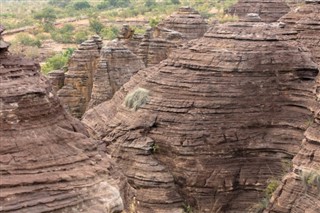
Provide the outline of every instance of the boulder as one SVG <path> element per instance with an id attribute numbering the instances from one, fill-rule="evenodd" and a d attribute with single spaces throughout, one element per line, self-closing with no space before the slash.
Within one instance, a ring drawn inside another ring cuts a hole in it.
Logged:
<path id="1" fill-rule="evenodd" d="M 310 125 L 305 122 L 312 118 L 312 113 L 317 102 L 314 96 L 315 79 L 319 72 L 316 64 L 311 60 L 310 55 L 305 49 L 291 43 L 299 34 L 293 30 L 285 30 L 277 24 L 271 24 L 248 22 L 240 22 L 214 26 L 202 38 L 190 41 L 180 49 L 173 50 L 168 59 L 157 65 L 140 71 L 129 80 L 114 96 L 110 101 L 101 104 L 87 111 L 83 117 L 83 121 L 96 137 L 104 141 L 107 146 L 107 152 L 115 159 L 135 191 L 136 208 L 141 212 L 180 212 L 179 208 L 192 209 L 197 212 L 245 212 L 262 199 L 269 178 L 281 175 L 285 169 L 281 161 L 290 159 L 298 153 L 304 132 Z"/>

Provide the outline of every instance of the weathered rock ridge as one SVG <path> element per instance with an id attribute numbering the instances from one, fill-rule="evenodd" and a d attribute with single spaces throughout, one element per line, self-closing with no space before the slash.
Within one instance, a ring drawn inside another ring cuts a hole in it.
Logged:
<path id="1" fill-rule="evenodd" d="M 274 194 L 271 200 L 271 203 L 265 212 L 279 212 L 283 213 L 296 212 L 294 213 L 305 212 L 315 213 L 319 212 L 320 206 L 319 189 L 320 191 L 320 116 L 320 76 L 318 76 L 317 83 L 313 88 L 314 98 L 317 102 L 312 107 L 313 116 L 307 122 L 309 127 L 304 134 L 305 138 L 303 139 L 301 148 L 297 155 L 293 158 L 293 170 L 284 176 L 281 185 Z M 286 23 L 286 28 L 295 28 L 299 33 L 298 38 L 298 42 L 308 48 L 312 54 L 314 59 L 320 67 L 320 27 L 320 1 L 311 1 L 307 4 L 301 5 L 293 10 L 282 18 L 281 21 Z"/>
<path id="2" fill-rule="evenodd" d="M 285 29 L 295 29 L 298 33 L 298 42 L 302 45 L 308 48 L 312 54 L 315 61 L 320 65 L 320 1 L 317 0 L 313 1 L 306 1 L 306 4 L 301 4 L 297 7 L 281 18 L 279 21 L 285 23 Z"/>
<path id="3" fill-rule="evenodd" d="M 98 63 L 100 55 L 100 50 L 102 47 L 102 41 L 100 37 L 94 36 L 92 38 L 82 43 L 79 47 L 74 53 L 71 58 L 68 65 L 68 70 L 65 74 L 64 85 L 58 92 L 58 96 L 65 107 L 74 117 L 80 118 L 87 108 L 90 100 L 93 84 L 94 73 L 97 68 Z"/>
<path id="4" fill-rule="evenodd" d="M 190 7 L 181 7 L 178 11 L 170 16 L 166 19 L 159 23 L 158 28 L 163 28 L 168 29 L 179 32 L 180 33 L 188 40 L 199 38 L 203 36 L 208 29 L 208 25 L 204 17 L 201 16 L 199 12 L 194 9 Z"/>
<path id="5" fill-rule="evenodd" d="M 290 11 L 290 9 L 285 0 L 239 0 L 238 2 L 227 10 L 228 13 L 240 17 L 240 19 L 244 18 L 248 15 L 246 14 L 254 13 L 258 14 L 263 22 L 274 22 L 278 20 L 278 19 Z"/>
<path id="6" fill-rule="evenodd" d="M 101 138 L 108 146 L 108 152 L 113 156 L 135 190 L 136 201 L 135 206 L 140 212 L 180 212 L 179 208 L 190 205 L 198 212 L 243 212 L 262 198 L 268 178 L 282 173 L 282 159 L 291 159 L 299 150 L 304 131 L 317 103 L 313 93 L 318 70 L 316 65 L 304 49 L 290 44 L 296 39 L 297 31 L 282 30 L 278 25 L 251 23 L 233 23 L 214 27 L 202 38 L 190 41 L 181 49 L 174 51 L 169 58 L 158 65 L 140 71 L 129 80 L 115 95 L 110 101 L 101 104 L 86 112 L 82 121 L 94 131 L 95 137 Z M 129 92 L 134 92 L 139 87 L 148 90 L 147 104 L 143 105 L 136 111 L 127 108 L 124 104 L 124 99 Z"/>
<path id="7" fill-rule="evenodd" d="M 115 92 L 135 74 L 139 70 L 145 68 L 144 63 L 134 54 L 126 48 L 117 42 L 111 42 L 101 50 L 99 62 L 97 70 L 94 73 L 93 81 L 93 85 L 89 107 L 90 108 L 99 104 L 112 98 Z"/>
<path id="8" fill-rule="evenodd" d="M 7 46 L 1 46 L 0 51 L 0 180 L 0 212 L 38 213 L 43 212 L 88 212 L 92 213 L 105 212 L 120 212 L 123 208 L 123 204 L 118 187 L 124 187 L 122 177 L 115 171 L 110 159 L 99 154 L 97 150 L 97 142 L 88 138 L 88 134 L 84 126 L 65 112 L 58 99 L 54 94 L 48 80 L 39 73 L 40 66 L 32 61 L 16 56 L 11 55 L 6 50 Z M 1 44 L 4 43 L 0 36 Z"/>
<path id="9" fill-rule="evenodd" d="M 199 12 L 189 7 L 181 7 L 178 11 L 170 16 L 166 19 L 162 21 L 159 25 L 154 28 L 149 28 L 143 38 L 137 36 L 135 37 L 132 30 L 128 26 L 124 26 L 120 37 L 119 37 L 123 44 L 125 44 L 128 48 L 141 57 L 146 66 L 152 66 L 157 64 L 166 59 L 172 50 L 176 48 L 183 43 L 189 40 L 202 37 L 207 30 L 208 26 L 207 22 L 199 13 Z M 140 41 L 139 45 L 137 50 L 137 43 Z"/>

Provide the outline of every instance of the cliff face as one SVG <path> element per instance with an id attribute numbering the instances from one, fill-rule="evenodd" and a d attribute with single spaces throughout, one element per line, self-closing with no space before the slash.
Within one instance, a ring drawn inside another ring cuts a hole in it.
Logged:
<path id="1" fill-rule="evenodd" d="M 280 21 L 286 24 L 284 29 L 295 29 L 298 33 L 298 42 L 302 45 L 310 50 L 315 61 L 320 64 L 320 33 L 320 0 L 315 0 L 313 1 L 308 1 L 307 0 L 305 4 L 301 4 L 290 12 L 284 16 L 278 21 Z"/>
<path id="2" fill-rule="evenodd" d="M 320 78 L 318 75 L 317 83 L 312 89 L 314 94 L 313 98 L 317 103 L 311 106 L 313 115 L 308 121 L 309 128 L 306 131 L 304 135 L 305 137 L 302 141 L 302 145 L 300 150 L 293 160 L 293 171 L 283 176 L 282 184 L 277 190 L 272 198 L 269 207 L 265 212 L 307 212 L 314 213 L 319 212 L 320 206 L 319 194 L 320 186 L 320 113 Z M 307 4 L 301 5 L 282 18 L 281 21 L 286 23 L 286 28 L 293 28 L 299 31 L 298 41 L 310 50 L 314 59 L 320 67 L 320 27 L 320 1 L 314 1 Z"/>
<path id="3" fill-rule="evenodd" d="M 99 62 L 97 70 L 95 72 L 93 79 L 93 85 L 89 107 L 90 108 L 99 104 L 112 98 L 115 92 L 125 83 L 139 70 L 145 67 L 143 62 L 134 54 L 126 48 L 117 42 L 111 42 L 101 50 Z"/>
<path id="4" fill-rule="evenodd" d="M 82 43 L 79 47 L 74 53 L 68 65 L 68 70 L 65 74 L 64 85 L 61 90 L 58 91 L 58 95 L 61 101 L 67 110 L 75 117 L 80 118 L 88 107 L 92 91 L 93 83 L 93 78 L 95 70 L 97 69 L 98 61 L 100 54 L 100 50 L 102 47 L 102 41 L 99 37 L 93 36 L 92 39 L 86 41 Z"/>
<path id="5" fill-rule="evenodd" d="M 242 212 L 260 200 L 263 195 L 267 180 L 282 173 L 282 159 L 290 159 L 299 151 L 300 143 L 303 138 L 303 133 L 308 126 L 307 122 L 312 116 L 313 108 L 317 103 L 314 97 L 315 78 L 318 73 L 317 66 L 303 49 L 288 44 L 298 36 L 295 31 L 284 30 L 275 25 L 248 23 L 235 23 L 213 27 L 203 38 L 191 41 L 182 48 L 173 52 L 169 58 L 159 65 L 142 70 L 132 77 L 115 95 L 112 100 L 93 108 L 86 113 L 83 120 L 108 146 L 108 152 L 114 157 L 136 192 L 136 208 L 144 212 L 160 211 L 169 212 L 179 212 L 182 206 L 190 206 L 200 212 Z M 147 102 L 135 111 L 125 106 L 124 101 L 130 106 L 130 96 L 134 104 Z M 129 92 L 132 93 L 125 99 Z"/>
<path id="6" fill-rule="evenodd" d="M 16 56 L 11 55 L 6 51 L 6 47 L 0 46 L 0 80 L 1 84 L 0 97 L 0 191 L 0 212 L 7 212 L 35 213 L 42 212 L 118 212 L 124 208 L 117 185 L 124 187 L 121 178 L 114 169 L 110 159 L 99 154 L 96 148 L 98 143 L 88 138 L 88 134 L 81 122 L 69 116 L 63 109 L 53 91 L 47 79 L 39 73 L 40 66 L 29 60 Z M 1 43 L 4 43 L 0 37 Z"/>
<path id="7" fill-rule="evenodd" d="M 248 14 L 250 13 L 254 13 L 258 14 L 263 22 L 274 22 L 278 20 L 278 19 L 290 11 L 290 9 L 285 0 L 239 0 L 238 2 L 227 10 L 228 13 L 243 18 Z"/>

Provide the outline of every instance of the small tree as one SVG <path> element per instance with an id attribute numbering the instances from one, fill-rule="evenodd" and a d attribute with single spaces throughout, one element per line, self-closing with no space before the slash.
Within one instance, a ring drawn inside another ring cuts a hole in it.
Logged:
<path id="1" fill-rule="evenodd" d="M 180 4 L 180 0 L 171 0 L 171 3 L 174 4 Z"/>
<path id="2" fill-rule="evenodd" d="M 154 7 L 156 5 L 156 1 L 154 0 L 146 0 L 146 1 L 144 5 L 149 8 L 152 7 Z"/>
<path id="3" fill-rule="evenodd" d="M 71 1 L 72 0 L 49 0 L 48 4 L 50 4 L 50 5 L 62 8 L 66 7 Z"/>
<path id="4" fill-rule="evenodd" d="M 91 30 L 97 34 L 100 34 L 102 30 L 104 27 L 104 26 L 100 21 L 99 19 L 94 17 L 95 18 L 91 18 L 89 21 L 90 27 Z"/>
<path id="5" fill-rule="evenodd" d="M 55 10 L 52 8 L 49 7 L 45 8 L 41 11 L 37 13 L 34 15 L 34 19 L 38 20 L 44 29 L 44 31 L 48 32 L 52 29 L 54 28 L 54 23 L 56 19 L 57 18 L 55 14 Z"/>
<path id="6" fill-rule="evenodd" d="M 73 6 L 75 10 L 81 10 L 86 9 L 91 7 L 91 6 L 87 1 L 83 0 L 84 1 L 79 1 L 74 3 Z"/>

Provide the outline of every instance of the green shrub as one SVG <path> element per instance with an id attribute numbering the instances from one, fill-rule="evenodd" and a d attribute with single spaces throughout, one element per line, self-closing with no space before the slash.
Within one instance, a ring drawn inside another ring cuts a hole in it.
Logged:
<path id="1" fill-rule="evenodd" d="M 74 40 L 77 44 L 81 44 L 83 42 L 87 40 L 88 36 L 88 32 L 86 31 L 79 31 L 77 32 L 76 32 L 74 36 Z"/>
<path id="2" fill-rule="evenodd" d="M 86 9 L 91 7 L 91 6 L 87 1 L 83 0 L 81 1 L 76 2 L 73 4 L 73 8 L 76 10 L 81 10 Z"/>
<path id="3" fill-rule="evenodd" d="M 152 27 L 154 27 L 158 25 L 160 21 L 159 18 L 151 18 L 149 21 L 149 25 Z"/>
<path id="4" fill-rule="evenodd" d="M 26 33 L 19 33 L 16 37 L 15 42 L 16 42 L 22 45 L 29 46 L 35 46 L 39 47 L 41 46 L 41 42 L 38 38 L 34 38 L 34 37 Z"/>
<path id="5" fill-rule="evenodd" d="M 69 24 L 64 24 L 62 28 L 55 28 L 55 29 L 50 31 L 51 36 L 54 41 L 61 43 L 74 43 L 74 29 L 75 29 L 73 25 Z"/>
<path id="6" fill-rule="evenodd" d="M 71 1 L 72 0 L 49 0 L 48 4 L 54 6 L 62 8 L 66 7 Z"/>
<path id="7" fill-rule="evenodd" d="M 119 31 L 119 29 L 115 26 L 111 26 L 104 28 L 101 32 L 101 36 L 105 39 L 109 40 L 113 40 L 113 39 L 117 38 Z"/>
<path id="8" fill-rule="evenodd" d="M 74 50 L 75 49 L 69 48 L 67 50 L 62 53 L 57 54 L 51 57 L 46 60 L 44 65 L 41 66 L 41 71 L 45 74 L 53 70 L 61 69 L 66 66 Z"/>
<path id="9" fill-rule="evenodd" d="M 320 172 L 310 171 L 306 171 L 302 170 L 300 173 L 300 177 L 302 181 L 303 185 L 306 190 L 310 188 L 311 187 L 316 187 L 319 192 L 320 190 Z"/>
<path id="10" fill-rule="evenodd" d="M 268 184 L 266 189 L 265 190 L 265 194 L 267 199 L 270 199 L 272 195 L 280 184 L 280 181 L 275 179 L 272 179 L 268 181 Z"/>
<path id="11" fill-rule="evenodd" d="M 130 109 L 132 109 L 135 111 L 142 106 L 148 102 L 149 98 L 149 91 L 143 88 L 138 87 L 135 91 L 134 91 L 128 94 L 125 98 L 125 106 Z"/>
<path id="12" fill-rule="evenodd" d="M 39 22 L 42 26 L 45 31 L 48 32 L 52 29 L 54 28 L 54 23 L 57 17 L 55 16 L 56 12 L 53 8 L 49 7 L 45 8 L 39 12 L 35 13 L 33 17 L 35 17 L 33 18 L 39 21 Z"/>
<path id="13" fill-rule="evenodd" d="M 100 34 L 104 26 L 98 18 L 93 18 L 89 20 L 90 29 L 97 34 Z"/>

